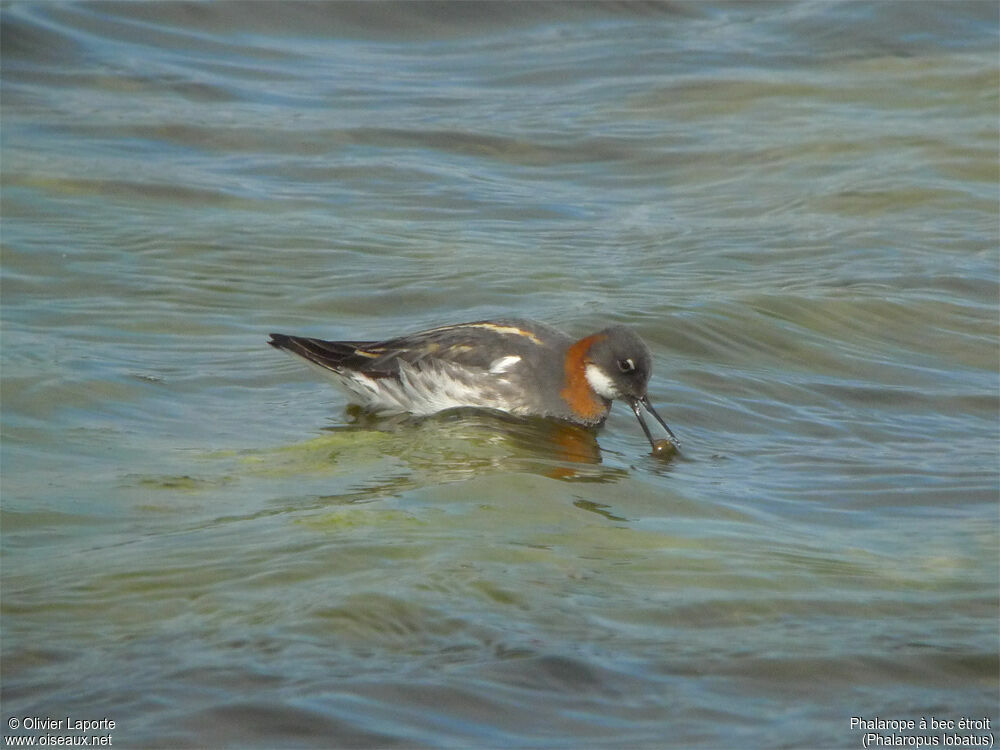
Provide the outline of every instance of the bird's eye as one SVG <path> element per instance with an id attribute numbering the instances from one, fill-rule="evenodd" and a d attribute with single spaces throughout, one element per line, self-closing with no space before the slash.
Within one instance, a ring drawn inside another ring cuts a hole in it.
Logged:
<path id="1" fill-rule="evenodd" d="M 635 366 L 634 361 L 630 358 L 625 358 L 617 361 L 617 365 L 619 369 L 622 373 L 629 373 L 635 371 Z"/>

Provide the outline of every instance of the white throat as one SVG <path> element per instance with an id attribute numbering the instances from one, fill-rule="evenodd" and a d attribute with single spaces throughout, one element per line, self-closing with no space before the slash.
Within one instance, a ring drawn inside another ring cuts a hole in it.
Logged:
<path id="1" fill-rule="evenodd" d="M 619 393 L 612 380 L 600 368 L 593 364 L 587 364 L 585 367 L 585 377 L 591 388 L 599 395 L 608 400 L 613 400 L 619 397 Z"/>

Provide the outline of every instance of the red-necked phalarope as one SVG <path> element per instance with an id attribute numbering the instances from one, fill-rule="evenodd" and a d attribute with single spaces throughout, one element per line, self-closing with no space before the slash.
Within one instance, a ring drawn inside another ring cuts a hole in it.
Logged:
<path id="1" fill-rule="evenodd" d="M 520 416 L 539 415 L 586 425 L 603 424 L 615 399 L 623 399 L 630 405 L 655 452 L 660 449 L 642 415 L 647 412 L 666 430 L 676 447 L 676 437 L 650 404 L 646 393 L 652 365 L 649 349 L 636 334 L 624 326 L 614 325 L 576 341 L 548 325 L 524 319 L 500 319 L 444 326 L 382 341 L 332 341 L 273 333 L 268 344 L 301 357 L 319 367 L 364 408 L 373 412 L 428 415 L 456 407 L 490 408 Z"/>

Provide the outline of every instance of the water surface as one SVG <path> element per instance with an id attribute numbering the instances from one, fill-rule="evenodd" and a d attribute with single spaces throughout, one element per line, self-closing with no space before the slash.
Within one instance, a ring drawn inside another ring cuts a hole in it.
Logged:
<path id="1" fill-rule="evenodd" d="M 115 747 L 860 747 L 849 718 L 998 717 L 998 67 L 996 3 L 768 4 L 5 4 L 2 9 L 2 720 L 10 737 L 9 717 L 111 718 Z M 540 319 L 582 336 L 612 322 L 634 326 L 656 359 L 650 397 L 684 444 L 675 461 L 655 460 L 629 410 L 619 404 L 600 433 L 466 412 L 425 420 L 358 418 L 335 390 L 264 343 L 269 330 L 355 340 L 510 313 Z"/>

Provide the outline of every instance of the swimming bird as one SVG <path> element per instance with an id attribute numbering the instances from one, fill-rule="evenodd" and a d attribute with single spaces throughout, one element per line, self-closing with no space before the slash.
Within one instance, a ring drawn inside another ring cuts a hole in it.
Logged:
<path id="1" fill-rule="evenodd" d="M 498 410 L 520 416 L 542 416 L 589 426 L 604 424 L 614 400 L 622 399 L 631 407 L 655 453 L 660 451 L 664 442 L 654 438 L 642 414 L 648 413 L 666 430 L 675 449 L 679 441 L 648 400 L 647 387 L 652 368 L 651 352 L 637 334 L 623 325 L 614 325 L 577 340 L 548 325 L 527 319 L 509 318 L 448 325 L 380 341 L 334 341 L 275 333 L 270 334 L 269 345 L 299 356 L 325 373 L 364 409 L 376 413 L 404 413 L 428 415 L 454 408 L 474 407 Z"/>

